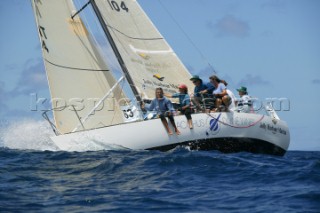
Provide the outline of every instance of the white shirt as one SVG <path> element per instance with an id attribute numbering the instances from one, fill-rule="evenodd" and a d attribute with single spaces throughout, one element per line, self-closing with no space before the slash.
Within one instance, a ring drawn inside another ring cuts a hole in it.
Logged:
<path id="1" fill-rule="evenodd" d="M 228 95 L 231 99 L 231 102 L 229 106 L 228 107 L 229 110 L 234 111 L 236 108 L 235 104 L 236 98 L 234 94 L 231 90 L 228 89 L 226 90 Z"/>
<path id="2" fill-rule="evenodd" d="M 219 83 L 217 88 L 213 91 L 213 94 L 221 94 L 223 91 L 224 89 L 225 91 L 226 87 L 223 83 Z"/>
<path id="3" fill-rule="evenodd" d="M 248 95 L 244 95 L 239 99 L 238 106 L 238 112 L 240 112 L 249 113 L 251 109 L 252 105 L 251 97 Z"/>

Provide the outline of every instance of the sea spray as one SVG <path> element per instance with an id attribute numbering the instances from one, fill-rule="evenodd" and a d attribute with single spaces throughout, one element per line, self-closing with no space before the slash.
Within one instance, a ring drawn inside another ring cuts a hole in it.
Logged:
<path id="1" fill-rule="evenodd" d="M 25 120 L 7 122 L 9 123 L 6 125 L 2 125 L 0 129 L 0 147 L 5 147 L 5 148 L 25 150 L 26 149 L 35 150 L 39 150 L 43 151 L 44 150 L 57 151 L 58 149 L 51 140 L 50 137 L 54 135 L 49 124 L 45 121 L 40 121 L 28 119 L 23 119 Z"/>
<path id="2" fill-rule="evenodd" d="M 24 119 L 26 120 L 8 122 L 6 125 L 0 125 L 0 147 L 12 149 L 25 150 L 36 150 L 43 151 L 47 150 L 52 151 L 61 151 L 53 142 L 50 137 L 55 136 L 50 126 L 46 121 L 41 121 L 28 119 Z M 105 142 L 101 142 L 98 136 L 89 132 L 82 132 L 82 136 L 75 141 L 73 141 L 75 145 L 70 147 L 70 151 L 84 152 L 89 151 L 112 150 L 127 150 L 128 148 L 113 144 L 109 144 Z"/>

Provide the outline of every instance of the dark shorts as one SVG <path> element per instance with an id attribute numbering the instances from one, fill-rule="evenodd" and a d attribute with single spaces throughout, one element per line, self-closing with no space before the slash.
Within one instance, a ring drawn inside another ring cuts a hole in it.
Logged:
<path id="1" fill-rule="evenodd" d="M 188 108 L 184 110 L 181 110 L 181 113 L 185 115 L 187 119 L 187 120 L 191 120 L 192 119 L 191 116 L 192 112 L 193 114 L 193 110 L 190 108 Z"/>
<path id="2" fill-rule="evenodd" d="M 174 119 L 172 114 L 171 112 L 170 116 L 168 112 L 163 113 L 159 114 L 159 118 L 162 120 L 166 119 L 167 116 L 168 118 L 171 122 L 174 122 Z"/>

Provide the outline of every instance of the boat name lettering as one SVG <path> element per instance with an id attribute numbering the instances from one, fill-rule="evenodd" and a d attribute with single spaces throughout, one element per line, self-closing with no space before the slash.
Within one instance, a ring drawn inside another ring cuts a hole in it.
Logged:
<path id="1" fill-rule="evenodd" d="M 141 60 L 139 60 L 132 58 L 131 57 L 131 61 L 139 64 L 143 65 L 143 61 Z"/>
<path id="2" fill-rule="evenodd" d="M 170 83 L 168 84 L 163 83 L 149 80 L 147 79 L 148 80 L 143 79 L 144 83 L 144 84 L 151 85 L 158 87 L 161 87 L 169 89 L 171 88 L 176 89 L 178 89 L 178 86 Z"/>
<path id="3" fill-rule="evenodd" d="M 219 119 L 224 123 L 226 123 L 230 125 L 234 125 L 240 127 L 252 125 L 255 122 L 254 119 L 239 117 L 234 117 L 233 119 L 231 118 L 223 117 Z"/>
<path id="4" fill-rule="evenodd" d="M 187 125 L 188 124 L 184 121 L 180 121 L 182 122 L 177 122 L 177 124 L 176 124 L 178 128 L 186 129 Z"/>
<path id="5" fill-rule="evenodd" d="M 262 129 L 266 130 L 271 131 L 274 133 L 279 133 L 284 135 L 288 134 L 286 132 L 286 130 L 284 130 L 280 127 L 275 127 L 272 125 L 264 123 L 261 123 L 259 127 Z"/>
<path id="6" fill-rule="evenodd" d="M 206 123 L 204 119 L 193 119 L 193 126 L 196 127 L 205 127 Z M 187 122 L 185 121 L 181 121 L 176 123 L 178 125 L 176 126 L 183 129 L 187 128 Z"/>
<path id="7" fill-rule="evenodd" d="M 193 125 L 197 127 L 204 127 L 206 123 L 204 119 L 198 119 L 193 121 Z"/>
<path id="8" fill-rule="evenodd" d="M 158 63 L 145 62 L 144 64 L 147 68 L 148 69 L 152 68 L 154 69 L 158 68 L 162 68 L 164 69 L 169 67 L 170 66 L 166 63 L 160 63 L 162 64 Z"/>
<path id="9" fill-rule="evenodd" d="M 148 71 L 150 71 L 154 73 L 156 73 L 159 71 L 155 69 L 163 68 L 161 69 L 165 69 L 169 67 L 171 67 L 166 63 L 162 63 L 154 62 L 156 63 L 148 62 L 143 62 L 143 61 L 139 59 L 131 58 L 131 61 L 137 63 L 141 65 L 144 65 Z"/>

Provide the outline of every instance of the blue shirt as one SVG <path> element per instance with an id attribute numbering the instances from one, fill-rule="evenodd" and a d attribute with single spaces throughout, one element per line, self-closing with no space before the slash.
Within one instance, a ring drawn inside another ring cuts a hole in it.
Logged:
<path id="1" fill-rule="evenodd" d="M 185 106 L 190 105 L 190 96 L 187 94 L 180 93 L 176 93 L 171 96 L 174 98 L 179 98 L 180 107 L 181 107 Z"/>
<path id="2" fill-rule="evenodd" d="M 163 99 L 158 99 L 156 98 L 152 100 L 148 108 L 147 106 L 146 109 L 149 111 L 155 111 L 159 114 L 162 114 L 168 111 L 174 112 L 175 111 L 172 104 L 170 100 L 165 97 L 161 98 Z"/>
<path id="3" fill-rule="evenodd" d="M 204 83 L 202 82 L 199 86 L 195 86 L 194 90 L 194 94 L 196 97 L 200 97 L 202 96 L 198 93 L 201 91 L 206 90 L 208 91 L 207 94 L 212 94 L 213 90 L 215 89 L 213 85 L 209 82 L 208 83 Z"/>

